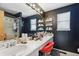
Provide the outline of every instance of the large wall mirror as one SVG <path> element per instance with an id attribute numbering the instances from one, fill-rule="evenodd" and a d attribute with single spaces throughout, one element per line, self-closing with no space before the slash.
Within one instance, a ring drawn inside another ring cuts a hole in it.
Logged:
<path id="1" fill-rule="evenodd" d="M 10 39 L 14 38 L 19 37 L 19 30 L 20 32 L 19 27 L 19 18 L 15 18 L 6 16 L 4 16 L 4 31 L 6 35 L 7 38 L 5 39 Z"/>

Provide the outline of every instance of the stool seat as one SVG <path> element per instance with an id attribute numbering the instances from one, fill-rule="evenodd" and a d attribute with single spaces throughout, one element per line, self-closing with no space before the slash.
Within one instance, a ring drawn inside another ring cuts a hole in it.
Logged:
<path id="1" fill-rule="evenodd" d="M 54 42 L 48 42 L 47 45 L 44 46 L 40 51 L 44 53 L 48 53 L 51 52 L 52 48 L 53 49 Z"/>

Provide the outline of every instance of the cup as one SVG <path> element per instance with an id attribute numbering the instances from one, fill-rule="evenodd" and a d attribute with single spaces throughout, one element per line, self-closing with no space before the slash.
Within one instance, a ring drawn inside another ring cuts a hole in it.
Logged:
<path id="1" fill-rule="evenodd" d="M 4 47 L 6 48 L 10 47 L 10 43 L 11 42 L 7 41 L 5 42 L 4 43 Z"/>

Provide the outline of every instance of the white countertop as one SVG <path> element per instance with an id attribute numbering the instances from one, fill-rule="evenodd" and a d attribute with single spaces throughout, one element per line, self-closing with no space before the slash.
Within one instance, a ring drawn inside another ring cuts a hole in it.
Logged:
<path id="1" fill-rule="evenodd" d="M 52 37 L 53 36 L 46 36 L 42 38 L 42 41 L 39 40 L 37 41 L 32 40 L 32 41 L 29 40 L 27 44 L 18 44 L 15 46 L 8 48 L 7 48 L 0 50 L 0 56 L 25 56 L 26 54 L 26 56 L 30 54 L 37 49 L 38 49 L 44 44 L 49 41 Z"/>

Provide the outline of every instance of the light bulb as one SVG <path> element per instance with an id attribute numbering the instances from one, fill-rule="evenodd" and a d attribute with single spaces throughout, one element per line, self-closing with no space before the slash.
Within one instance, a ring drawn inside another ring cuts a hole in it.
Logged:
<path id="1" fill-rule="evenodd" d="M 41 9 L 37 8 L 37 11 L 40 12 L 40 10 Z"/>
<path id="2" fill-rule="evenodd" d="M 34 9 L 36 5 L 34 4 L 32 4 L 32 5 Z"/>
<path id="3" fill-rule="evenodd" d="M 40 11 L 41 14 L 44 12 Z"/>
<path id="4" fill-rule="evenodd" d="M 39 7 L 37 10 L 40 11 Z"/>
<path id="5" fill-rule="evenodd" d="M 31 6 L 33 6 L 33 4 L 28 4 Z"/>

